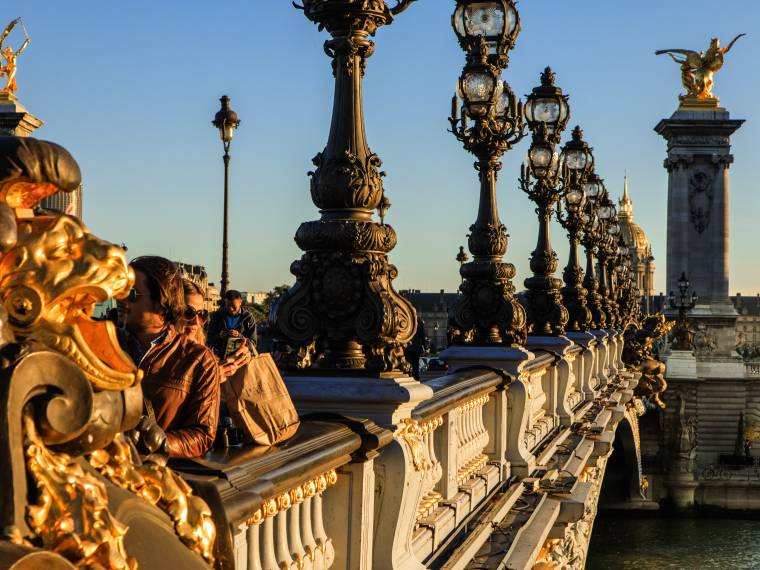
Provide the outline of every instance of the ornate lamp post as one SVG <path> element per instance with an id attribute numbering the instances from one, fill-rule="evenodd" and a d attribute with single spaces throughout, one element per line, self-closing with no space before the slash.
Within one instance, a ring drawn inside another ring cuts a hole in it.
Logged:
<path id="1" fill-rule="evenodd" d="M 567 310 L 562 303 L 561 281 L 553 276 L 557 266 L 557 257 L 551 246 L 550 237 L 550 222 L 554 207 L 562 192 L 558 189 L 561 172 L 560 158 L 555 149 L 569 117 L 567 98 L 554 83 L 555 75 L 548 66 L 541 75 L 541 85 L 533 89 L 525 104 L 525 116 L 533 136 L 527 163 L 522 166 L 520 181 L 521 188 L 536 203 L 539 222 L 539 231 L 536 249 L 532 252 L 530 265 L 533 275 L 525 280 L 527 306 L 530 332 L 535 335 L 562 335 L 569 318 Z"/>
<path id="2" fill-rule="evenodd" d="M 674 310 L 678 310 L 678 321 L 673 333 L 673 339 L 671 343 L 671 348 L 675 350 L 693 350 L 693 334 L 690 328 L 687 317 L 688 312 L 695 307 L 698 297 L 696 292 L 692 292 L 690 300 L 687 296 L 690 283 L 684 272 L 677 282 L 680 296 L 676 299 L 674 292 L 670 291 L 668 300 L 670 308 Z"/>
<path id="3" fill-rule="evenodd" d="M 298 282 L 272 307 L 270 317 L 275 333 L 275 342 L 282 355 L 280 364 L 287 369 L 321 369 L 398 376 L 410 369 L 403 356 L 403 348 L 414 336 L 417 321 L 413 305 L 394 290 L 391 284 L 398 270 L 389 263 L 387 255 L 396 245 L 396 235 L 391 226 L 373 220 L 374 210 L 384 217 L 389 203 L 384 198 L 380 157 L 370 151 L 366 140 L 363 110 L 362 83 L 367 61 L 374 51 L 372 37 L 378 28 L 391 23 L 396 15 L 408 8 L 414 0 L 400 0 L 392 8 L 382 0 L 303 0 L 299 7 L 306 17 L 333 36 L 323 45 L 332 62 L 335 89 L 331 129 L 326 146 L 313 160 L 316 169 L 311 174 L 311 197 L 321 214 L 320 220 L 302 223 L 294 239 L 305 254 L 290 267 Z"/>
<path id="4" fill-rule="evenodd" d="M 459 0 L 451 21 L 461 46 L 467 53 L 466 64 L 458 81 L 457 92 L 452 101 L 451 132 L 477 159 L 475 166 L 480 178 L 480 193 L 477 219 L 470 228 L 468 247 L 473 256 L 472 262 L 461 264 L 460 273 L 462 278 L 461 295 L 451 314 L 451 332 L 454 343 L 504 344 L 508 345 L 519 344 L 525 339 L 526 313 L 513 296 L 514 288 L 511 281 L 515 274 L 514 265 L 502 262 L 508 243 L 506 228 L 499 219 L 496 198 L 496 178 L 501 166 L 500 157 L 525 136 L 522 106 L 507 83 L 501 81 L 500 74 L 507 64 L 507 54 L 513 46 L 520 28 L 519 17 L 512 0 Z"/>
<path id="5" fill-rule="evenodd" d="M 455 259 L 459 264 L 460 267 L 469 260 L 469 256 L 467 254 L 464 250 L 464 246 L 459 246 L 459 251 Z"/>
<path id="6" fill-rule="evenodd" d="M 616 209 L 606 190 L 599 200 L 600 237 L 597 247 L 600 283 L 599 292 L 602 298 L 606 315 L 606 324 L 608 328 L 615 328 L 618 323 L 617 305 L 614 299 L 614 286 L 612 272 L 614 268 L 615 255 L 617 251 L 616 238 L 620 231 L 617 222 Z"/>
<path id="7" fill-rule="evenodd" d="M 587 293 L 587 304 L 592 316 L 591 326 L 596 329 L 604 329 L 606 325 L 606 314 L 602 298 L 599 292 L 599 282 L 596 276 L 594 253 L 600 240 L 600 221 L 598 213 L 599 207 L 599 198 L 604 192 L 602 180 L 595 174 L 589 176 L 588 180 L 584 186 L 584 192 L 587 200 L 582 218 L 584 225 L 584 230 L 581 241 L 585 249 L 586 261 L 586 267 L 583 285 Z"/>
<path id="8" fill-rule="evenodd" d="M 223 296 L 227 289 L 229 284 L 228 261 L 228 215 L 229 193 L 229 173 L 230 155 L 229 151 L 231 142 L 235 131 L 240 123 L 238 116 L 230 107 L 230 99 L 226 94 L 220 98 L 221 106 L 220 110 L 216 113 L 212 123 L 218 130 L 219 134 L 224 146 L 224 153 L 223 157 L 224 165 L 224 195 L 223 218 L 222 268 L 221 279 L 221 293 Z"/>
<path id="9" fill-rule="evenodd" d="M 578 247 L 581 233 L 585 225 L 583 216 L 586 199 L 585 186 L 589 176 L 593 174 L 594 160 L 591 148 L 582 139 L 582 131 L 577 125 L 573 131 L 572 139 L 563 147 L 561 161 L 565 165 L 563 185 L 564 189 L 563 199 L 558 210 L 558 218 L 561 224 L 567 231 L 570 244 L 569 261 L 563 272 L 565 285 L 562 289 L 563 301 L 568 310 L 569 316 L 567 331 L 587 331 L 592 321 L 592 316 L 587 304 L 587 292 L 582 285 L 584 275 L 578 259 Z"/>
<path id="10" fill-rule="evenodd" d="M 631 273 L 631 259 L 630 252 L 623 239 L 621 234 L 618 241 L 618 254 L 616 272 L 618 279 L 618 294 L 617 296 L 620 315 L 620 328 L 624 329 L 630 324 L 636 322 L 641 311 L 640 294 L 636 283 Z"/>

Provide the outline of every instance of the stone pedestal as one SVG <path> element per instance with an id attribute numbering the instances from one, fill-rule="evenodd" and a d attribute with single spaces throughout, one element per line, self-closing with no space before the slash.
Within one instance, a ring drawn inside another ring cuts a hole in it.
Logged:
<path id="1" fill-rule="evenodd" d="M 366 473 L 370 483 L 362 486 L 365 492 L 375 491 L 374 501 L 376 508 L 374 535 L 365 539 L 373 541 L 374 567 L 422 570 L 422 566 L 415 557 L 412 543 L 413 531 L 423 491 L 424 465 L 430 461 L 418 424 L 411 419 L 411 412 L 419 403 L 432 397 L 433 389 L 409 377 L 403 376 L 392 378 L 304 375 L 292 375 L 284 378 L 289 393 L 300 415 L 329 412 L 351 417 L 366 418 L 394 431 L 394 438 L 374 461 L 374 473 Z"/>
<path id="2" fill-rule="evenodd" d="M 672 350 L 667 357 L 666 364 L 666 371 L 665 375 L 667 379 L 675 378 L 682 379 L 689 379 L 696 380 L 697 376 L 697 361 L 692 351 L 680 350 Z"/>
<path id="3" fill-rule="evenodd" d="M 476 346 L 466 345 L 462 346 L 454 345 L 441 352 L 439 356 L 448 363 L 452 371 L 471 366 L 488 366 L 503 370 L 514 377 L 519 377 L 526 363 L 534 358 L 534 354 L 522 347 L 484 346 Z"/>
<path id="4" fill-rule="evenodd" d="M 731 120 L 727 110 L 718 106 L 716 101 L 707 106 L 683 105 L 668 119 L 663 119 L 654 130 L 667 140 L 667 158 L 663 164 L 668 171 L 667 291 L 678 292 L 677 281 L 683 272 L 690 279 L 691 289 L 699 298 L 697 307 L 689 314 L 693 328 L 703 324 L 715 356 L 731 356 L 735 343 L 735 329 L 736 313 L 729 298 L 729 168 L 734 156 L 730 153 L 730 136 L 742 126 L 744 120 Z"/>
<path id="5" fill-rule="evenodd" d="M 676 510 L 690 510 L 694 508 L 695 504 L 695 491 L 699 483 L 695 481 L 693 473 L 674 473 L 668 475 L 665 484 L 668 491 L 668 496 Z"/>
<path id="6" fill-rule="evenodd" d="M 9 93 L 0 93 L 0 135 L 25 137 L 30 135 L 38 128 L 43 125 L 43 121 L 28 112 L 13 94 Z"/>

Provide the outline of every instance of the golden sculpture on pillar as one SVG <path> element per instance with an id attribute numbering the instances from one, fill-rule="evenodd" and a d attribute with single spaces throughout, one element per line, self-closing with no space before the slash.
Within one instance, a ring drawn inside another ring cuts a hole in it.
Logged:
<path id="1" fill-rule="evenodd" d="M 681 66 L 681 77 L 683 85 L 687 94 L 679 96 L 682 107 L 707 107 L 716 108 L 718 104 L 718 99 L 712 92 L 714 82 L 713 78 L 714 74 L 721 69 L 724 63 L 724 57 L 731 49 L 736 41 L 745 34 L 738 34 L 725 48 L 720 48 L 720 41 L 713 37 L 706 52 L 680 49 L 657 50 L 654 55 L 667 54 L 677 63 Z M 685 56 L 679 59 L 675 54 Z"/>
<path id="2" fill-rule="evenodd" d="M 27 48 L 31 41 L 29 36 L 20 18 L 15 18 L 5 29 L 0 37 L 0 56 L 5 61 L 0 63 L 0 77 L 5 77 L 5 84 L 0 93 L 14 93 L 17 89 L 17 83 L 15 79 L 17 68 L 16 59 Z M 24 34 L 25 40 L 19 49 L 14 51 L 11 46 L 3 46 L 6 39 L 11 32 L 20 22 Z"/>

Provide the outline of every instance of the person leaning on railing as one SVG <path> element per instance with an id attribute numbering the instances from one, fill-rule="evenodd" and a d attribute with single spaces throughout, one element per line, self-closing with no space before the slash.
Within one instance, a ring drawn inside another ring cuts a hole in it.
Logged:
<path id="1" fill-rule="evenodd" d="M 133 260 L 131 265 L 135 272 L 135 283 L 128 300 L 124 327 L 118 330 L 120 344 L 144 373 L 142 385 L 145 402 L 145 413 L 133 434 L 141 453 L 160 453 L 175 457 L 199 457 L 209 450 L 215 438 L 218 420 L 220 399 L 220 377 L 216 359 L 209 349 L 177 331 L 185 310 L 182 280 L 175 264 L 167 259 L 155 256 L 145 256 Z"/>

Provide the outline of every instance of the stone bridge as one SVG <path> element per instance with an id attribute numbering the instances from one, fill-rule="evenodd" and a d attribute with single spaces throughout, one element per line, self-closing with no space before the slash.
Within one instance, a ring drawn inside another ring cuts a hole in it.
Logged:
<path id="1" fill-rule="evenodd" d="M 286 381 L 304 421 L 295 438 L 267 452 L 246 448 L 212 452 L 205 458 L 175 465 L 213 508 L 219 533 L 217 549 L 220 566 L 239 570 L 401 568 L 583 568 L 602 488 L 612 502 L 641 499 L 647 485 L 641 474 L 637 417 L 644 412 L 644 405 L 633 393 L 639 374 L 626 371 L 621 359 L 622 333 L 616 330 L 599 330 L 571 342 L 565 337 L 529 340 L 527 348 L 450 347 L 446 355 L 451 365 L 449 374 L 419 384 L 408 379 L 382 380 L 292 376 Z"/>

